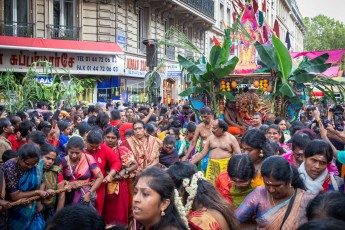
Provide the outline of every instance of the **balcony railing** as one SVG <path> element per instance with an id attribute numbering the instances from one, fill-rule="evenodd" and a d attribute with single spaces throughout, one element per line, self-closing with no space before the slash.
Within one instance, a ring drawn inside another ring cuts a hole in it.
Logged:
<path id="1" fill-rule="evenodd" d="M 48 30 L 52 39 L 71 40 L 79 40 L 79 35 L 80 27 L 71 26 L 53 25 L 47 25 Z"/>
<path id="2" fill-rule="evenodd" d="M 206 15 L 212 18 L 214 18 L 214 1 L 212 0 L 182 0 L 180 1 L 184 2 L 194 8 L 200 11 Z"/>
<path id="3" fill-rule="evenodd" d="M 9 21 L 0 21 L 0 34 L 5 36 L 9 36 L 28 37 L 33 37 L 34 23 L 21 22 Z"/>

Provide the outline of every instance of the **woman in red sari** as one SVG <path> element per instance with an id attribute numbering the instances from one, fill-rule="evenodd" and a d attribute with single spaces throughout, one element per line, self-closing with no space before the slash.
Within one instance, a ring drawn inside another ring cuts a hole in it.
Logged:
<path id="1" fill-rule="evenodd" d="M 85 152 L 94 158 L 102 172 L 104 178 L 103 182 L 97 191 L 96 207 L 97 211 L 101 214 L 103 213 L 103 209 L 106 191 L 106 183 L 112 182 L 116 173 L 120 171 L 121 167 L 121 161 L 118 154 L 114 154 L 113 150 L 101 142 L 103 141 L 102 135 L 99 131 L 91 130 L 87 136 L 86 141 L 86 145 Z"/>
<path id="2" fill-rule="evenodd" d="M 132 152 L 127 148 L 123 146 L 119 146 L 120 134 L 117 128 L 113 127 L 108 127 L 103 133 L 104 143 L 113 150 L 115 155 L 119 155 L 122 163 L 122 167 L 120 171 L 115 175 L 115 181 L 108 184 L 107 187 L 104 206 L 103 209 L 103 217 L 107 225 L 117 223 L 121 224 L 128 225 L 129 214 L 130 206 L 130 193 L 128 188 L 129 184 L 128 178 L 133 178 L 134 174 L 132 172 L 136 170 L 138 166 L 135 160 Z"/>

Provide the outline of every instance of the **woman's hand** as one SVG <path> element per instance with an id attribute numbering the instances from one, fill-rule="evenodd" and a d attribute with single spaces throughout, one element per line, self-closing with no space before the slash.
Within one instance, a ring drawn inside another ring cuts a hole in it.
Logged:
<path id="1" fill-rule="evenodd" d="M 125 178 L 126 177 L 125 170 L 126 169 L 121 169 L 123 170 L 119 170 L 121 171 L 115 175 L 115 180 L 121 180 Z"/>
<path id="2" fill-rule="evenodd" d="M 90 191 L 86 193 L 85 194 L 83 197 L 84 202 L 89 203 L 91 200 L 91 192 Z"/>
<path id="3" fill-rule="evenodd" d="M 108 174 L 103 180 L 104 183 L 109 183 L 113 181 L 113 177 L 112 176 Z"/>
<path id="4" fill-rule="evenodd" d="M 77 183 L 79 182 L 70 182 L 69 185 L 70 185 L 72 189 L 77 189 L 81 186 Z"/>
<path id="5" fill-rule="evenodd" d="M 55 190 L 51 189 L 49 189 L 45 191 L 47 192 L 49 196 L 55 196 L 56 194 L 55 195 Z"/>
<path id="6" fill-rule="evenodd" d="M 12 207 L 10 202 L 5 200 L 0 200 L 0 206 L 4 207 L 2 208 L 4 209 L 8 209 Z"/>
<path id="7" fill-rule="evenodd" d="M 42 198 L 44 198 L 50 195 L 45 191 L 41 190 L 37 190 L 36 193 L 38 195 Z"/>

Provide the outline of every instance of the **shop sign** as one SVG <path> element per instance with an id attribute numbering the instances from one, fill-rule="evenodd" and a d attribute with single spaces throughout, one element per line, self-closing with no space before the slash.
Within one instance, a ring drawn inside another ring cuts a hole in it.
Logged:
<path id="1" fill-rule="evenodd" d="M 149 72 L 149 68 L 146 65 L 146 59 L 142 58 L 134 57 L 130 56 L 126 56 L 125 66 L 126 64 L 125 71 L 125 75 L 127 76 L 140 77 L 144 78 L 147 72 Z"/>
<path id="2" fill-rule="evenodd" d="M 117 30 L 117 44 L 122 45 L 120 46 L 125 47 L 126 43 L 126 36 L 124 31 L 122 30 Z"/>
<path id="3" fill-rule="evenodd" d="M 53 77 L 49 77 L 40 76 L 36 77 L 37 82 L 39 82 L 41 84 L 49 86 L 52 85 L 53 81 Z"/>
<path id="4" fill-rule="evenodd" d="M 116 56 L 101 55 L 55 52 L 38 52 L 18 50 L 12 50 L 0 49 L 0 71 L 12 70 L 15 72 L 27 72 L 28 68 L 35 62 L 40 61 L 47 61 L 51 63 L 57 73 L 67 74 L 65 73 L 76 74 L 99 75 L 123 75 L 124 69 L 124 60 Z M 41 74 L 43 69 L 41 65 L 37 65 L 35 70 Z"/>
<path id="5" fill-rule="evenodd" d="M 182 72 L 180 68 L 179 64 L 168 64 L 166 65 L 167 69 L 167 74 L 166 74 L 168 78 L 181 77 L 182 77 Z"/>

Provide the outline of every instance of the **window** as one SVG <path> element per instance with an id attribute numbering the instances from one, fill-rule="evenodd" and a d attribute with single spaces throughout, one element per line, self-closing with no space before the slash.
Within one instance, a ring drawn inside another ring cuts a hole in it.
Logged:
<path id="1" fill-rule="evenodd" d="M 144 8 L 139 8 L 138 19 L 138 47 L 140 52 L 145 53 L 146 51 L 145 45 L 142 42 L 143 40 L 148 39 L 149 21 L 149 8 L 143 7 Z"/>
<path id="2" fill-rule="evenodd" d="M 219 16 L 219 27 L 222 31 L 224 28 L 223 21 L 225 20 L 224 17 L 224 6 L 225 5 L 221 4 L 220 5 L 219 11 L 220 9 Z"/>
<path id="3" fill-rule="evenodd" d="M 51 36 L 52 38 L 61 39 L 78 40 L 79 36 L 79 29 L 76 25 L 77 4 L 77 0 L 54 0 L 53 3 L 53 24 L 54 25 L 50 26 L 51 32 Z"/>
<path id="4" fill-rule="evenodd" d="M 4 0 L 4 22 L 2 30 L 2 34 L 10 36 L 32 36 L 33 32 L 33 24 L 29 22 L 29 18 L 31 7 L 31 1 L 27 0 Z"/>
<path id="5" fill-rule="evenodd" d="M 168 59 L 170 59 L 174 60 L 175 58 L 175 47 L 173 46 L 165 45 L 165 54 Z M 165 34 L 166 33 L 172 25 L 173 27 L 175 23 L 174 22 L 174 18 L 166 18 L 164 21 Z M 167 40 L 171 39 L 170 37 L 166 37 Z"/>
<path id="6" fill-rule="evenodd" d="M 54 26 L 62 26 L 71 27 L 75 26 L 75 19 L 74 14 L 76 11 L 76 6 L 75 2 L 77 1 L 69 0 L 54 0 Z"/>
<path id="7" fill-rule="evenodd" d="M 227 8 L 227 21 L 226 19 L 227 26 L 231 26 L 231 17 L 232 19 L 231 13 L 231 9 L 229 8 Z"/>

